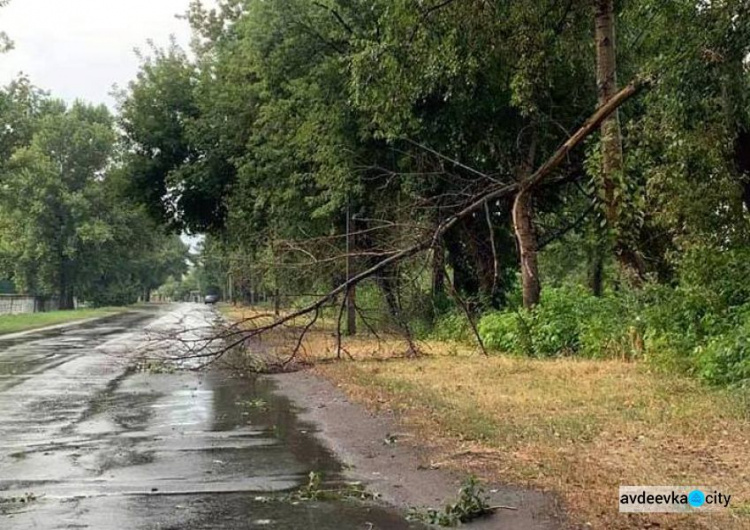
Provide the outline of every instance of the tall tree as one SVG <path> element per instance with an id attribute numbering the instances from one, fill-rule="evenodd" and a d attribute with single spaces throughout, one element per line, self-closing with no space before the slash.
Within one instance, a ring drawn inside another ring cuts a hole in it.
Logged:
<path id="1" fill-rule="evenodd" d="M 115 138 L 111 117 L 105 107 L 91 107 L 77 102 L 69 110 L 59 101 L 52 110 L 42 117 L 29 146 L 16 150 L 9 165 L 3 197 L 3 210 L 15 223 L 12 248 L 17 258 L 15 269 L 16 276 L 29 290 L 58 295 L 61 309 L 72 308 L 77 283 L 83 267 L 79 259 L 84 246 L 112 236 L 90 199 L 92 187 L 97 185 L 97 179 L 106 167 L 113 148 Z"/>
<path id="2" fill-rule="evenodd" d="M 640 284 L 642 280 L 643 266 L 634 249 L 628 243 L 627 227 L 622 223 L 620 213 L 623 207 L 624 177 L 623 144 L 619 109 L 601 124 L 601 170 L 599 187 L 609 234 L 608 239 L 614 252 L 623 276 L 630 284 Z M 598 101 L 601 106 L 606 103 L 618 92 L 617 71 L 617 48 L 614 0 L 595 0 L 595 34 L 597 65 L 596 72 Z M 601 268 L 603 264 L 603 256 L 597 255 L 594 262 L 595 269 L 592 273 L 594 278 L 594 291 L 601 291 Z M 601 246 L 597 244 L 597 253 L 601 252 Z"/>

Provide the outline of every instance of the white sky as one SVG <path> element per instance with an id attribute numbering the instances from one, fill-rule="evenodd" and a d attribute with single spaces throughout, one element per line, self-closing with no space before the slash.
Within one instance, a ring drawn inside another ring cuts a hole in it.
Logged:
<path id="1" fill-rule="evenodd" d="M 5 85 L 22 71 L 30 77 L 32 83 L 68 101 L 78 98 L 94 103 L 105 103 L 113 107 L 113 101 L 109 94 L 114 84 L 124 87 L 135 77 L 139 63 L 133 48 L 147 49 L 147 40 L 152 39 L 159 47 L 168 44 L 170 35 L 174 35 L 180 44 L 185 45 L 189 42 L 189 29 L 186 21 L 176 19 L 174 15 L 185 13 L 190 0 L 12 0 L 9 5 L 0 9 L 0 30 L 5 31 L 15 43 L 15 50 L 0 56 L 0 85 Z"/>

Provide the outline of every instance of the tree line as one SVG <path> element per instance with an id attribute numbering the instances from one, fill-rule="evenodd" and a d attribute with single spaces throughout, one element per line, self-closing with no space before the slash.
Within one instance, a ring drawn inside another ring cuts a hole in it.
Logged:
<path id="1" fill-rule="evenodd" d="M 79 101 L 69 104 L 48 95 L 23 76 L 0 91 L 0 228 L 0 278 L 5 280 L 6 289 L 57 301 L 60 309 L 73 309 L 75 300 L 96 305 L 119 305 L 144 300 L 170 276 L 181 277 L 187 270 L 187 249 L 178 236 L 170 234 L 148 216 L 144 208 L 128 198 L 126 176 L 120 161 L 119 140 L 114 117 L 106 107 L 90 105 Z"/>
<path id="2" fill-rule="evenodd" d="M 153 49 L 121 101 L 120 125 L 124 133 L 129 186 L 155 217 L 177 229 L 207 233 L 206 261 L 218 287 L 240 298 L 256 291 L 292 296 L 304 314 L 348 297 L 350 327 L 368 308 L 377 308 L 400 328 L 447 329 L 453 313 L 465 314 L 491 346 L 532 353 L 600 352 L 613 343 L 641 356 L 644 344 L 687 360 L 692 370 L 719 370 L 694 361 L 709 343 L 746 324 L 741 309 L 748 300 L 738 265 L 748 254 L 750 120 L 748 58 L 750 51 L 750 5 L 747 1 L 551 0 L 528 2 L 449 0 L 431 2 L 338 0 L 265 2 L 257 0 L 225 0 L 212 10 L 195 1 L 186 17 L 195 32 L 191 49 Z M 586 333 L 603 326 L 599 319 L 620 312 L 625 323 L 617 329 L 599 330 L 594 346 L 584 347 Z"/>
<path id="3" fill-rule="evenodd" d="M 750 294 L 742 281 L 748 254 L 750 191 L 750 119 L 748 59 L 750 52 L 750 4 L 745 0 L 611 0 L 512 2 L 500 0 L 371 1 L 353 0 L 222 0 L 212 9 L 195 0 L 185 18 L 195 33 L 189 50 L 174 45 L 145 52 L 138 76 L 118 98 L 119 166 L 125 191 L 157 222 L 177 231 L 208 234 L 200 264 L 202 282 L 248 302 L 260 291 L 315 315 L 326 305 L 349 310 L 349 327 L 374 315 L 408 333 L 466 332 L 453 318 L 460 314 L 489 346 L 537 355 L 586 352 L 590 355 L 661 355 L 690 370 L 741 379 L 750 368 L 746 353 Z"/>
<path id="4" fill-rule="evenodd" d="M 538 304 L 543 276 L 539 271 L 540 250 L 562 247 L 578 255 L 595 294 L 607 286 L 638 286 L 645 281 L 674 282 L 681 255 L 688 249 L 744 244 L 749 189 L 742 160 L 747 147 L 747 100 L 748 7 L 745 1 L 702 2 L 684 1 L 495 2 L 479 1 L 413 2 L 302 1 L 268 2 L 231 0 L 210 11 L 195 1 L 187 17 L 196 33 L 191 55 L 177 47 L 152 51 L 122 102 L 121 124 L 128 144 L 128 165 L 134 190 L 157 217 L 177 227 L 212 234 L 228 258 L 234 253 L 260 261 L 271 251 L 279 261 L 292 242 L 340 236 L 351 213 L 361 267 L 362 255 L 390 253 L 417 231 L 429 231 L 491 185 L 524 182 L 592 112 L 630 82 L 648 80 L 651 88 L 604 120 L 600 133 L 569 154 L 546 181 L 486 205 L 488 210 L 464 218 L 434 246 L 434 287 L 440 292 L 445 260 L 458 290 L 493 307 L 504 306 L 520 272 L 525 307 Z M 381 282 L 387 291 L 390 276 Z"/>

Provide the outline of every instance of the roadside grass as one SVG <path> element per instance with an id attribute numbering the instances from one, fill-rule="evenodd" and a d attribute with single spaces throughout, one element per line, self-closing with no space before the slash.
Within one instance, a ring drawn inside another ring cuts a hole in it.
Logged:
<path id="1" fill-rule="evenodd" d="M 319 362 L 335 358 L 336 344 L 333 321 L 323 319 L 305 338 L 301 359 L 315 365 L 315 371 L 341 387 L 350 396 L 373 410 L 393 411 L 415 438 L 432 466 L 449 468 L 465 474 L 473 474 L 493 482 L 519 484 L 556 493 L 562 501 L 572 527 L 612 529 L 658 528 L 673 529 L 750 529 L 750 391 L 711 388 L 689 378 L 649 371 L 645 365 L 622 361 L 594 361 L 569 358 L 542 360 L 496 355 L 484 358 L 468 345 L 434 341 L 418 343 L 424 355 L 416 359 L 405 358 L 406 343 L 395 335 L 344 337 L 343 346 L 356 362 Z M 695 485 L 711 487 L 732 495 L 731 511 L 706 515 L 644 514 L 620 515 L 617 509 L 617 494 L 619 485 Z M 297 339 L 290 340 L 308 320 L 299 320 L 287 329 L 265 335 L 259 340 L 279 356 L 288 355 Z M 230 319 L 263 315 L 254 309 L 225 307 L 221 308 Z"/>
<path id="2" fill-rule="evenodd" d="M 106 308 L 86 309 L 82 309 L 71 311 L 54 311 L 41 313 L 37 313 L 13 315 L 0 315 L 0 335 L 2 335 L 24 331 L 91 318 L 100 317 L 116 314 L 125 311 L 130 308 L 116 307 L 104 307 Z"/>
<path id="3" fill-rule="evenodd" d="M 750 396 L 742 391 L 714 390 L 688 379 L 650 373 L 640 365 L 616 361 L 536 360 L 499 356 L 489 358 L 434 356 L 423 359 L 331 364 L 317 367 L 317 371 L 344 388 L 349 395 L 376 410 L 393 410 L 429 450 L 431 463 L 499 482 L 513 483 L 555 492 L 561 498 L 573 524 L 606 529 L 646 528 L 713 529 L 750 528 L 750 517 L 745 504 L 750 497 Z M 697 485 L 715 487 L 733 496 L 734 511 L 709 516 L 643 515 L 620 515 L 617 510 L 618 485 Z"/>
<path id="4" fill-rule="evenodd" d="M 341 358 L 359 360 L 390 359 L 396 356 L 405 356 L 409 347 L 401 336 L 385 332 L 378 335 L 379 339 L 368 333 L 363 333 L 353 337 L 342 337 L 342 347 Z M 311 364 L 338 359 L 335 319 L 322 315 L 305 336 L 296 358 L 299 364 Z M 310 316 L 295 319 L 284 326 L 263 334 L 255 340 L 258 349 L 263 351 L 263 356 L 278 360 L 285 360 L 291 355 L 301 332 L 311 320 Z M 273 311 L 257 308 L 220 304 L 216 307 L 229 321 L 242 322 L 245 329 L 251 329 L 274 321 Z M 426 351 L 432 351 L 429 343 L 420 343 Z"/>

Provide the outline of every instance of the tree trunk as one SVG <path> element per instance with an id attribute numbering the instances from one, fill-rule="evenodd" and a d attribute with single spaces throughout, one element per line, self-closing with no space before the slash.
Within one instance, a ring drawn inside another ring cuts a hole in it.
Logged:
<path id="1" fill-rule="evenodd" d="M 595 0 L 596 8 L 596 21 L 597 83 L 599 105 L 606 103 L 617 91 L 615 26 L 614 13 L 614 0 Z M 602 162 L 601 183 L 605 208 L 605 215 L 611 229 L 615 229 L 618 217 L 618 206 L 615 194 L 616 184 L 615 180 L 623 169 L 623 157 L 619 111 L 615 110 L 601 125 L 601 136 Z"/>
<path id="2" fill-rule="evenodd" d="M 538 269 L 538 249 L 536 235 L 533 224 L 533 212 L 532 195 L 528 190 L 522 189 L 516 196 L 512 211 L 514 227 L 520 256 L 522 280 L 523 304 L 525 308 L 530 309 L 539 303 L 541 291 Z"/>
<path id="3" fill-rule="evenodd" d="M 432 264 L 432 295 L 435 300 L 444 293 L 445 285 L 445 249 L 442 240 L 438 241 L 433 249 Z"/>
<path id="4" fill-rule="evenodd" d="M 346 280 L 348 282 L 352 275 L 353 264 L 352 255 L 356 245 L 355 234 L 352 228 L 352 217 L 350 208 L 347 204 L 346 233 Z M 353 336 L 357 334 L 356 325 L 356 285 L 349 287 L 346 293 L 347 324 L 346 333 L 347 336 Z"/>
<path id="5" fill-rule="evenodd" d="M 390 315 L 396 322 L 400 322 L 400 309 L 398 299 L 396 292 L 397 287 L 396 280 L 392 277 L 393 269 L 386 269 L 376 276 L 377 282 L 385 298 Z"/>
<path id="6" fill-rule="evenodd" d="M 356 315 L 356 286 L 351 286 L 347 292 L 347 323 L 346 336 L 353 336 L 357 334 Z"/>
<path id="7" fill-rule="evenodd" d="M 467 226 L 466 220 L 463 220 L 460 225 L 455 227 L 444 235 L 443 243 L 447 251 L 447 259 L 453 273 L 453 290 L 468 298 L 475 298 L 479 293 L 479 285 L 478 276 L 469 263 L 470 259 L 466 243 L 470 235 L 471 228 Z"/>
<path id="8" fill-rule="evenodd" d="M 589 277 L 589 286 L 593 295 L 597 297 L 601 297 L 603 293 L 604 265 L 604 256 L 605 248 L 598 240 L 590 249 L 589 258 L 589 269 L 588 273 Z"/>
<path id="9" fill-rule="evenodd" d="M 735 140 L 734 149 L 734 155 L 736 168 L 740 176 L 743 193 L 743 201 L 747 209 L 750 210 L 750 129 L 740 128 Z"/>
<path id="10" fill-rule="evenodd" d="M 72 290 L 69 284 L 68 271 L 69 273 L 69 263 L 67 259 L 61 256 L 60 263 L 58 293 L 58 302 L 60 310 L 70 310 L 74 309 L 74 304 Z"/>
<path id="11" fill-rule="evenodd" d="M 620 118 L 619 111 L 615 110 L 601 123 L 601 152 L 602 156 L 601 179 L 601 191 L 607 224 L 612 236 L 614 254 L 624 278 L 631 284 L 638 285 L 642 282 L 644 272 L 642 263 L 634 249 L 624 241 L 622 234 L 621 211 L 622 205 L 617 192 L 618 180 L 622 180 L 624 167 Z M 595 0 L 595 33 L 597 60 L 597 85 L 599 106 L 604 105 L 618 92 L 617 74 L 614 0 Z"/>

